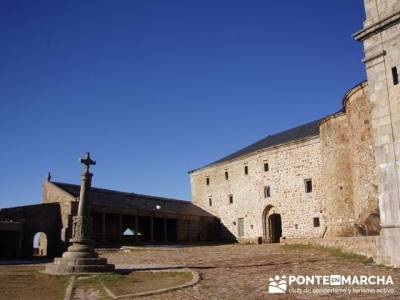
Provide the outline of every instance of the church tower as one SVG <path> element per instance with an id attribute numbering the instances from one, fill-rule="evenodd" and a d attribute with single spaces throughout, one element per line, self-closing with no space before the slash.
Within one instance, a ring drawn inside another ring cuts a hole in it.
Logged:
<path id="1" fill-rule="evenodd" d="M 379 181 L 378 188 L 381 225 L 380 242 L 380 258 L 382 263 L 393 266 L 400 267 L 400 135 L 400 16 L 400 0 L 364 0 L 366 15 L 366 19 L 362 30 L 354 34 L 355 39 L 363 42 L 365 56 L 363 60 L 366 68 L 368 85 L 369 99 L 371 106 L 373 137 L 375 157 Z"/>

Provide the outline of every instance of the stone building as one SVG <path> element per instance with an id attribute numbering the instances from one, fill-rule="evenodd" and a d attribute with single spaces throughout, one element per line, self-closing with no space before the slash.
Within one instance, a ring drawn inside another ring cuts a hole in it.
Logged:
<path id="1" fill-rule="evenodd" d="M 375 161 L 377 169 L 380 215 L 382 228 L 380 238 L 381 262 L 390 265 L 400 267 L 400 145 L 400 88 L 399 79 L 400 57 L 400 0 L 364 0 L 366 16 L 363 29 L 353 35 L 356 40 L 363 42 L 365 56 L 363 60 L 366 68 L 368 83 L 369 100 L 371 108 L 372 135 L 375 154 Z"/>
<path id="2" fill-rule="evenodd" d="M 193 202 L 219 217 L 227 230 L 224 237 L 247 241 L 277 242 L 281 239 L 309 237 L 366 235 L 379 233 L 379 218 L 377 188 L 371 132 L 371 117 L 366 88 L 367 84 L 363 82 L 350 90 L 344 97 L 342 110 L 327 117 L 265 138 L 232 154 L 202 168 L 190 172 Z"/>
<path id="3" fill-rule="evenodd" d="M 400 69 L 400 0 L 364 0 L 366 16 L 363 29 L 353 35 L 356 40 L 363 42 L 365 55 L 363 61 L 367 71 L 367 80 L 350 89 L 343 97 L 341 110 L 321 119 L 272 135 L 204 167 L 191 171 L 192 203 L 188 202 L 94 188 L 91 196 L 94 238 L 98 246 L 120 245 L 131 242 L 204 241 L 223 238 L 241 241 L 273 242 L 316 239 L 320 244 L 329 245 L 328 238 L 335 238 L 334 246 L 350 245 L 351 251 L 363 254 L 359 249 L 371 247 L 378 251 L 370 251 L 378 262 L 400 268 Z M 33 237 L 36 232 L 43 232 L 48 238 L 40 240 L 39 253 L 45 253 L 49 256 L 59 255 L 65 248 L 71 235 L 71 217 L 76 213 L 79 187 L 75 185 L 47 181 L 44 185 L 42 204 L 0 210 L 0 257 L 31 257 L 33 252 Z M 128 228 L 134 235 L 128 236 L 123 234 Z"/>
<path id="4" fill-rule="evenodd" d="M 246 241 L 250 240 L 276 242 L 286 239 L 300 239 L 380 235 L 379 243 L 376 239 L 351 239 L 353 244 L 369 243 L 380 250 L 375 259 L 391 266 L 400 266 L 400 157 L 400 86 L 399 82 L 400 54 L 400 0 L 364 0 L 366 16 L 363 29 L 354 34 L 354 38 L 364 44 L 365 56 L 363 60 L 367 71 L 367 80 L 348 91 L 343 98 L 343 107 L 340 111 L 322 119 L 270 136 L 206 166 L 190 172 L 193 202 L 217 216 L 226 229 L 224 237 Z M 337 239 L 334 245 L 341 245 Z"/>
<path id="5" fill-rule="evenodd" d="M 218 221 L 214 216 L 193 204 L 187 201 L 96 188 L 92 188 L 90 195 L 93 237 L 96 247 L 117 247 L 130 244 L 210 241 L 218 239 Z M 42 204 L 0 209 L 0 238 L 4 243 L 0 249 L 0 259 L 31 258 L 34 254 L 52 257 L 61 255 L 67 249 L 72 233 L 72 217 L 77 213 L 80 185 L 46 181 L 43 186 Z M 34 235 L 41 232 L 38 245 L 37 253 L 34 253 Z"/>

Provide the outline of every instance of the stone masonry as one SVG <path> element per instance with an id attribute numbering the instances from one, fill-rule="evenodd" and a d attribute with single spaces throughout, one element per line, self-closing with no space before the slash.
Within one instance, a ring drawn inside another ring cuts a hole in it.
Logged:
<path id="1" fill-rule="evenodd" d="M 225 237 L 242 241 L 270 241 L 272 223 L 269 217 L 273 212 L 281 216 L 281 240 L 297 238 L 340 237 L 366 235 L 378 235 L 380 229 L 374 151 L 372 143 L 370 106 L 368 100 L 367 83 L 364 82 L 349 90 L 344 96 L 342 110 L 317 122 L 317 134 L 293 138 L 273 146 L 249 151 L 243 155 L 235 155 L 191 172 L 192 196 L 194 203 L 220 218 L 225 228 Z M 306 180 L 312 180 L 312 192 L 306 192 Z M 265 196 L 265 189 L 268 185 L 270 189 L 270 197 Z M 276 139 L 285 132 L 271 137 Z M 268 172 L 263 168 L 268 163 Z M 228 179 L 224 176 L 227 171 Z"/>
<path id="2" fill-rule="evenodd" d="M 282 237 L 287 238 L 303 236 L 312 236 L 317 237 L 322 234 L 323 223 L 320 227 L 313 227 L 313 218 L 321 216 L 323 189 L 322 166 L 320 146 L 320 141 L 318 137 L 312 137 L 305 141 L 297 142 L 264 150 L 239 159 L 193 172 L 191 176 L 193 202 L 219 217 L 223 224 L 234 237 L 246 240 L 255 240 L 266 235 L 265 219 L 270 211 L 280 212 L 282 219 Z M 304 179 L 312 179 L 313 185 L 313 193 L 305 193 Z M 238 218 L 244 218 L 244 236 L 238 236 Z M 270 197 L 264 197 L 264 186 L 270 186 Z M 264 171 L 264 163 L 268 163 L 269 171 Z M 233 195 L 233 204 L 229 203 L 229 195 Z M 224 177 L 225 170 L 230 175 L 228 180 Z M 243 172 L 246 165 L 248 169 L 248 176 Z M 208 176 L 210 184 L 205 184 Z M 209 202 L 211 197 L 212 207 Z"/>
<path id="3" fill-rule="evenodd" d="M 365 0 L 366 19 L 363 29 L 354 35 L 355 39 L 363 42 L 365 55 L 363 60 L 367 71 L 369 99 L 371 110 L 373 135 L 373 142 L 375 153 L 378 178 L 379 199 L 381 223 L 382 227 L 381 238 L 382 263 L 400 267 L 400 261 L 400 174 L 400 86 L 399 82 L 400 64 L 400 0 Z"/>

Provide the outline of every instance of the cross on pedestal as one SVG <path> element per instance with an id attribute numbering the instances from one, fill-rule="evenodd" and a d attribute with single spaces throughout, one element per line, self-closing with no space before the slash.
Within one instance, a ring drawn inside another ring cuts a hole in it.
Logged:
<path id="1" fill-rule="evenodd" d="M 80 159 L 80 162 L 86 166 L 85 172 L 89 172 L 90 165 L 96 165 L 96 161 L 92 160 L 90 156 L 90 153 L 88 152 L 87 151 L 85 157 Z"/>
<path id="2" fill-rule="evenodd" d="M 107 263 L 107 259 L 103 258 L 99 258 L 94 249 L 94 243 L 91 238 L 92 228 L 92 224 L 90 210 L 90 201 L 91 179 L 93 175 L 89 171 L 90 166 L 96 164 L 96 162 L 90 158 L 90 154 L 88 151 L 83 159 L 82 157 L 80 161 L 85 167 L 81 180 L 81 185 L 77 215 L 73 217 L 73 232 L 70 241 L 72 243 L 67 252 L 64 252 L 61 258 L 56 258 L 53 264 L 46 264 L 46 271 L 51 274 L 82 273 L 105 272 L 110 272 L 114 270 L 115 266 Z"/>

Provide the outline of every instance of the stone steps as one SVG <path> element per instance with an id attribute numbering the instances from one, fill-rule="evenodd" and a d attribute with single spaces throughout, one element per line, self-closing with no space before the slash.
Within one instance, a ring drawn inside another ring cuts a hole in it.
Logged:
<path id="1" fill-rule="evenodd" d="M 76 259 L 68 258 L 55 258 L 53 263 L 58 265 L 68 263 L 66 264 L 83 265 L 103 265 L 107 264 L 107 259 L 105 258 L 74 258 Z"/>
<path id="2" fill-rule="evenodd" d="M 90 273 L 96 273 L 113 272 L 115 269 L 114 265 L 110 264 L 99 264 L 87 265 L 69 264 L 64 261 L 57 263 L 52 263 L 46 264 L 46 271 L 47 273 L 56 274 L 63 274 L 67 275 L 69 273 L 76 274 L 83 273 L 81 274 Z"/>

